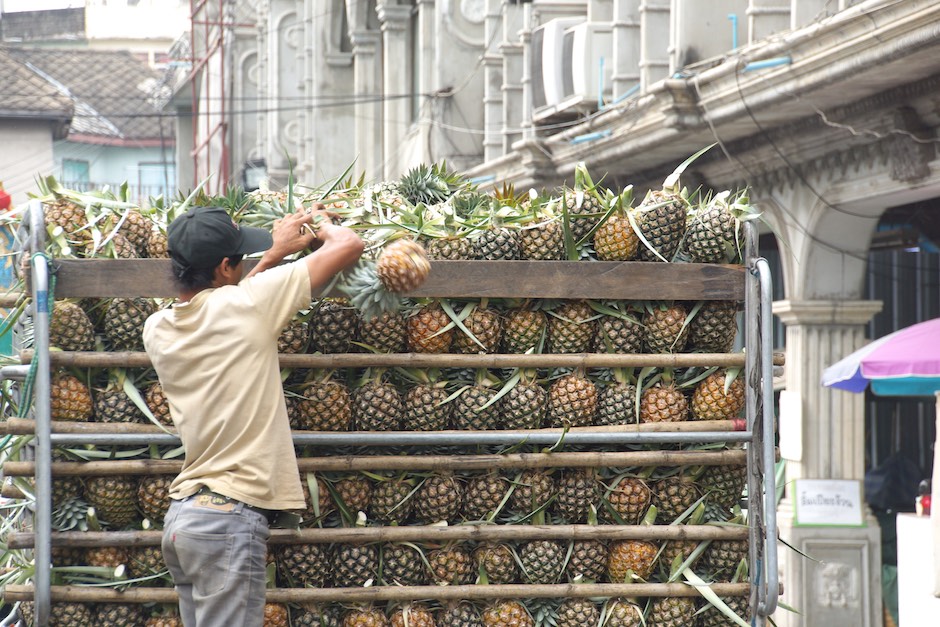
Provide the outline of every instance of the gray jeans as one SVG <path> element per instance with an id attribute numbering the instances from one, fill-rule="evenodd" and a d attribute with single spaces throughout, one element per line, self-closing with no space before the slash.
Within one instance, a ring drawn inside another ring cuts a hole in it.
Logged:
<path id="1" fill-rule="evenodd" d="M 236 502 L 223 505 L 209 501 L 197 495 L 180 501 L 173 500 L 164 521 L 162 544 L 163 555 L 179 596 L 180 613 L 185 627 L 262 627 L 265 599 L 266 543 L 270 535 L 267 517 Z"/>

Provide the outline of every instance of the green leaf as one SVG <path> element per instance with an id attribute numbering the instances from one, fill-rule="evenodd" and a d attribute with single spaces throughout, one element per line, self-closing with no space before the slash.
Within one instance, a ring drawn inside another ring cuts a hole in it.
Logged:
<path id="1" fill-rule="evenodd" d="M 704 581 L 690 569 L 686 568 L 682 572 L 688 582 L 707 600 L 723 614 L 736 624 L 742 627 L 750 627 L 750 625 L 740 617 L 717 596 L 708 584 Z"/>

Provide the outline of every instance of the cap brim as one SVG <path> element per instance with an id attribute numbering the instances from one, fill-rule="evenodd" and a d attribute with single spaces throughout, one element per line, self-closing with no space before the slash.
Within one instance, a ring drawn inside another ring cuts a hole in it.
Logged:
<path id="1" fill-rule="evenodd" d="M 258 228 L 241 226 L 240 230 L 242 237 L 241 245 L 236 253 L 246 255 L 264 251 L 270 248 L 274 242 L 272 236 L 268 231 Z"/>

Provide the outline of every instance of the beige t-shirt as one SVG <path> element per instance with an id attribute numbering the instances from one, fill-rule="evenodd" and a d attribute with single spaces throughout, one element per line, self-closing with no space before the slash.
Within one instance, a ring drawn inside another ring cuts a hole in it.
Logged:
<path id="1" fill-rule="evenodd" d="M 311 294 L 307 266 L 303 260 L 266 270 L 236 285 L 200 291 L 191 301 L 157 312 L 146 321 L 143 334 L 145 347 L 166 394 L 174 424 L 178 430 L 186 452 L 182 470 L 170 486 L 170 496 L 178 500 L 193 494 L 203 485 L 216 492 L 257 507 L 269 509 L 301 509 L 305 507 L 279 370 L 276 338 L 297 311 L 309 305 Z"/>

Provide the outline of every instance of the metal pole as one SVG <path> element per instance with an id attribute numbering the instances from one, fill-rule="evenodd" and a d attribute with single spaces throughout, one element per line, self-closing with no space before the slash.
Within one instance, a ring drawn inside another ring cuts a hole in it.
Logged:
<path id="1" fill-rule="evenodd" d="M 50 372 L 49 367 L 49 267 L 47 258 L 43 256 L 45 245 L 44 241 L 45 227 L 42 201 L 32 200 L 29 204 L 30 243 L 29 248 L 32 286 L 34 337 L 36 367 L 35 371 L 33 409 L 35 416 L 36 483 L 34 528 L 36 533 L 35 562 L 35 626 L 46 627 L 49 623 L 51 604 L 51 532 L 52 508 Z"/>

